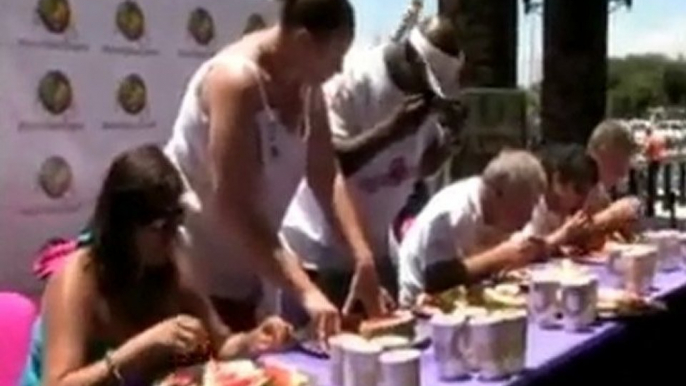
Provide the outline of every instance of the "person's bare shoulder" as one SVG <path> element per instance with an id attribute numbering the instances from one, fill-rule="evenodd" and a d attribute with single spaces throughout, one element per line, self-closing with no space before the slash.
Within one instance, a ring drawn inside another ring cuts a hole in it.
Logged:
<path id="1" fill-rule="evenodd" d="M 62 269 L 55 273 L 49 280 L 46 287 L 44 298 L 44 302 L 51 300 L 59 303 L 66 302 L 75 302 L 82 304 L 92 302 L 97 297 L 97 281 L 91 255 L 91 250 L 87 248 L 81 248 L 66 257 L 66 261 Z"/>
<path id="2" fill-rule="evenodd" d="M 258 44 L 245 38 L 224 48 L 217 54 L 213 60 L 214 64 L 210 68 L 203 80 L 203 94 L 206 104 L 211 100 L 207 98 L 224 97 L 228 95 L 247 97 L 251 103 L 257 94 L 258 86 L 257 68 L 252 64 L 257 62 L 257 51 L 254 47 Z"/>

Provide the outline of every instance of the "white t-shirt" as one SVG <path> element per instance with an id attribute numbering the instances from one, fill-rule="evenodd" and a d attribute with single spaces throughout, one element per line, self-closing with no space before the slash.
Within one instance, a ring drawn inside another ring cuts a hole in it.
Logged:
<path id="1" fill-rule="evenodd" d="M 441 190 L 427 205 L 417 218 L 402 241 L 399 252 L 399 266 L 400 306 L 413 306 L 417 296 L 425 291 L 424 273 L 427 268 L 435 264 L 456 259 L 461 259 L 481 252 L 504 241 L 510 235 L 505 235 L 484 224 L 481 202 L 482 181 L 480 177 L 472 177 L 455 183 Z"/>
<path id="2" fill-rule="evenodd" d="M 369 241 L 376 257 L 380 258 L 388 255 L 388 228 L 412 193 L 414 184 L 420 177 L 420 163 L 424 151 L 438 135 L 438 128 L 435 118 L 430 116 L 415 134 L 393 144 L 378 154 L 348 179 L 348 184 L 369 236 Z M 405 98 L 405 94 L 395 86 L 390 78 L 384 59 L 385 45 L 370 50 L 325 85 L 324 90 L 328 106 L 331 129 L 334 135 L 343 138 L 353 137 L 373 128 L 395 110 Z M 323 268 L 348 270 L 353 260 L 345 253 L 346 249 L 339 236 L 333 236 L 331 229 L 308 186 L 304 182 L 299 188 L 283 223 L 283 227 L 290 230 L 284 232 L 287 241 L 291 230 L 300 233 L 299 241 L 288 243 L 310 264 Z"/>

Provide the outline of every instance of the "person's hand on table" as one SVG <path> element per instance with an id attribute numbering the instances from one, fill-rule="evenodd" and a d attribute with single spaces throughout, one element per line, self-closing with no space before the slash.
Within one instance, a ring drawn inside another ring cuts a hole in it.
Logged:
<path id="1" fill-rule="evenodd" d="M 278 317 L 274 316 L 266 319 L 254 330 L 249 333 L 247 342 L 248 348 L 248 352 L 252 355 L 257 355 L 279 349 L 288 343 L 293 338 L 293 327 L 282 319 Z"/>
<path id="2" fill-rule="evenodd" d="M 348 296 L 343 307 L 343 315 L 350 315 L 359 310 L 355 310 L 355 306 L 359 300 L 361 303 L 367 316 L 372 318 L 386 315 L 390 309 L 394 307 L 393 301 L 388 293 L 380 286 L 376 270 L 374 263 L 370 259 L 370 263 L 362 263 L 356 265 L 355 273 L 352 279 Z"/>
<path id="3" fill-rule="evenodd" d="M 158 323 L 142 333 L 138 338 L 143 347 L 155 350 L 159 350 L 165 354 L 177 356 L 184 356 L 193 354 L 205 348 L 209 341 L 209 336 L 202 323 L 199 319 L 186 315 L 178 315 Z"/>
<path id="4" fill-rule="evenodd" d="M 537 236 L 530 236 L 522 238 L 518 238 L 510 241 L 514 243 L 518 253 L 515 254 L 515 258 L 512 259 L 510 269 L 522 267 L 530 264 L 544 260 L 547 258 L 548 244 L 545 239 Z"/>
<path id="5" fill-rule="evenodd" d="M 321 343 L 326 344 L 328 338 L 335 335 L 341 331 L 341 317 L 336 307 L 326 298 L 322 292 L 317 289 L 312 289 L 305 294 L 303 300 L 303 305 L 309 316 L 316 333 L 317 340 Z"/>
<path id="6" fill-rule="evenodd" d="M 642 211 L 642 204 L 640 200 L 635 197 L 627 197 L 619 200 L 612 205 L 617 217 L 625 221 L 632 222 L 636 222 L 640 219 Z"/>
<path id="7" fill-rule="evenodd" d="M 572 217 L 568 218 L 562 227 L 561 232 L 559 245 L 571 243 L 589 235 L 592 227 L 592 218 L 585 210 L 579 210 Z"/>

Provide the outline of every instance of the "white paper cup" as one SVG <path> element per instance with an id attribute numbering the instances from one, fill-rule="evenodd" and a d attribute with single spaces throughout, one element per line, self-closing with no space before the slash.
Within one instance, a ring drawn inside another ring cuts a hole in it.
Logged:
<path id="1" fill-rule="evenodd" d="M 470 371 L 475 372 L 479 370 L 478 359 L 476 357 L 476 353 L 471 342 L 471 326 L 469 321 L 475 318 L 484 317 L 488 315 L 488 311 L 485 307 L 470 306 L 468 307 L 461 308 L 453 312 L 453 315 L 464 317 L 467 323 L 466 330 L 461 338 L 461 342 L 463 342 L 464 347 L 461 349 Z"/>
<path id="2" fill-rule="evenodd" d="M 561 303 L 563 319 L 563 325 L 566 331 L 580 331 L 587 330 L 594 323 L 596 316 L 596 309 L 598 286 L 596 278 L 586 275 L 578 275 L 580 276 L 567 278 L 561 282 Z"/>
<path id="3" fill-rule="evenodd" d="M 421 382 L 420 369 L 420 360 L 421 356 L 420 352 L 416 350 L 405 349 L 403 350 L 393 350 L 382 354 L 380 358 L 381 376 L 380 386 L 420 386 Z"/>
<path id="4" fill-rule="evenodd" d="M 623 278 L 624 274 L 625 268 L 624 269 L 623 253 L 622 249 L 618 248 L 612 248 L 608 254 L 608 258 L 606 268 L 607 273 L 611 280 L 611 286 L 617 288 L 623 288 L 624 282 Z"/>
<path id="5" fill-rule="evenodd" d="M 638 246 L 624 252 L 622 260 L 623 277 L 623 288 L 629 292 L 643 296 L 649 295 L 652 287 L 659 253 L 657 247 L 647 246 Z"/>
<path id="6" fill-rule="evenodd" d="M 504 378 L 511 374 L 507 361 L 507 357 L 508 353 L 506 336 L 508 331 L 506 320 L 496 314 L 494 314 L 484 317 L 475 318 L 470 321 L 471 330 L 471 342 L 472 346 L 475 351 L 479 369 L 479 377 L 484 380 L 496 380 Z"/>
<path id="7" fill-rule="evenodd" d="M 402 336 L 396 335 L 384 335 L 373 338 L 370 342 L 379 346 L 385 351 L 391 350 L 406 349 L 411 347 L 411 341 L 407 338 Z"/>
<path id="8" fill-rule="evenodd" d="M 466 356 L 466 351 L 468 348 L 468 334 L 466 318 L 462 316 L 438 314 L 433 317 L 430 322 L 435 359 L 438 372 L 439 379 L 447 381 L 463 378 L 469 374 L 469 366 Z"/>
<path id="9" fill-rule="evenodd" d="M 506 341 L 506 361 L 505 365 L 508 373 L 513 374 L 518 373 L 525 369 L 527 341 L 527 313 L 522 310 L 513 310 L 511 311 L 502 311 L 501 316 L 505 322 L 506 326 L 505 337 L 501 338 Z"/>
<path id="10" fill-rule="evenodd" d="M 329 364 L 330 382 L 332 386 L 344 386 L 344 368 L 345 344 L 355 344 L 355 342 L 360 342 L 365 343 L 364 339 L 357 335 L 349 334 L 340 334 L 329 339 L 329 344 L 330 348 L 329 353 Z"/>
<path id="11" fill-rule="evenodd" d="M 360 342 L 345 342 L 343 345 L 344 352 L 343 369 L 343 381 L 344 386 L 372 386 L 378 384 L 380 374 L 379 369 L 379 357 L 382 353 L 382 349 L 376 345 L 366 341 Z"/>
<path id="12" fill-rule="evenodd" d="M 644 235 L 648 241 L 648 243 L 658 248 L 658 256 L 657 269 L 662 272 L 669 272 L 678 269 L 680 257 L 680 245 L 678 233 L 670 230 L 663 230 L 659 231 L 646 232 Z"/>
<path id="13" fill-rule="evenodd" d="M 559 309 L 559 300 L 560 282 L 549 272 L 541 271 L 543 272 L 536 272 L 532 275 L 531 286 L 528 298 L 528 307 L 532 317 L 532 321 L 542 328 L 553 328 L 558 325 L 557 316 Z"/>

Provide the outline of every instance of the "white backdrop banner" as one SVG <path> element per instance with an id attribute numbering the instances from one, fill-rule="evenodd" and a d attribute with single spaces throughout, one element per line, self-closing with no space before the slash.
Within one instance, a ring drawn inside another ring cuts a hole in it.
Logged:
<path id="1" fill-rule="evenodd" d="M 42 286 L 32 275 L 31 269 L 36 253 L 47 240 L 56 237 L 73 237 L 86 223 L 105 170 L 114 155 L 127 148 L 146 142 L 164 143 L 169 135 L 186 81 L 201 62 L 243 33 L 273 23 L 276 13 L 275 2 L 267 0 L 185 0 L 181 1 L 83 0 L 0 0 L 0 163 L 0 290 L 17 290 L 36 296 Z"/>

